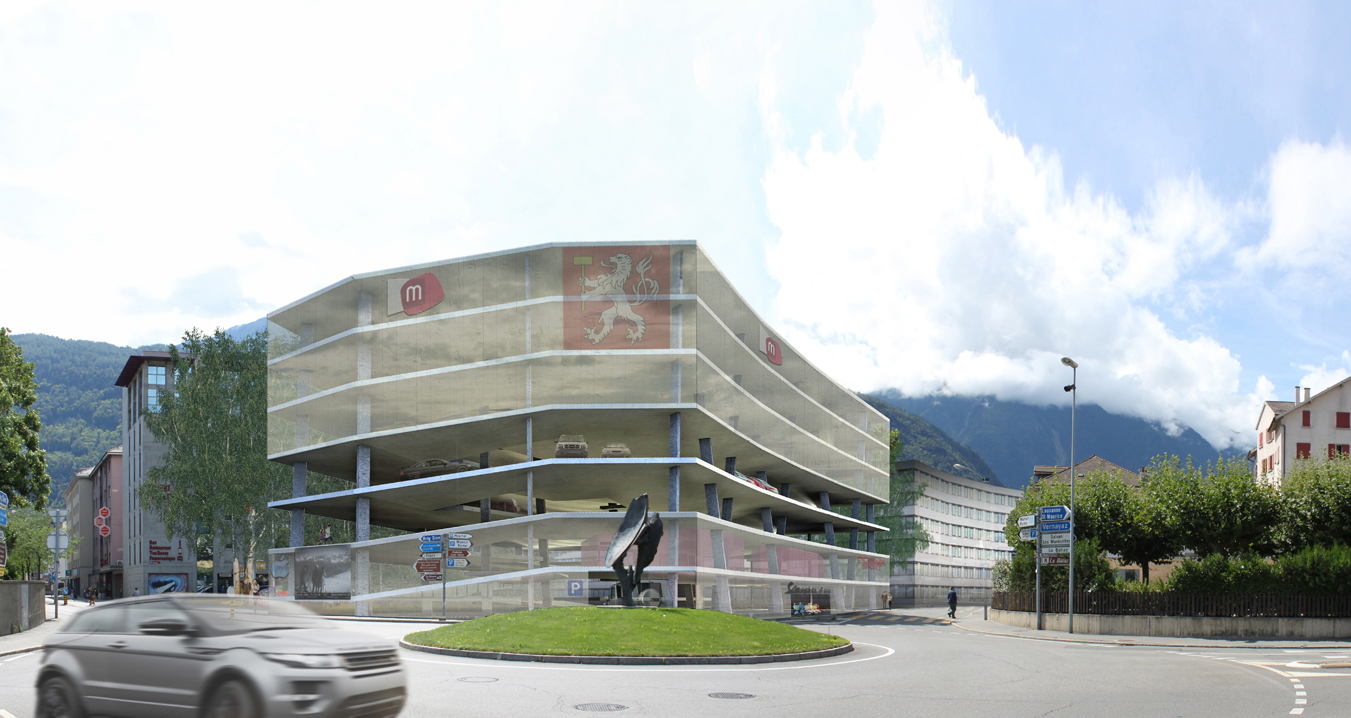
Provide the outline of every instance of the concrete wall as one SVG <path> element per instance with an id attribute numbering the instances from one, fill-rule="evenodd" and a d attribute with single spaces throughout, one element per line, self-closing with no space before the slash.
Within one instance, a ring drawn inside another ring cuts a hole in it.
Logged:
<path id="1" fill-rule="evenodd" d="M 0 636 L 31 629 L 45 621 L 46 583 L 38 581 L 0 581 Z"/>
<path id="2" fill-rule="evenodd" d="M 1174 616 L 1121 616 L 1076 614 L 1074 624 L 1076 633 L 1104 635 L 1167 637 L 1251 638 L 1295 638 L 1315 640 L 1351 639 L 1351 618 L 1190 617 Z M 1032 612 L 1010 611 L 990 609 L 990 618 L 1008 625 L 1035 628 L 1036 614 Z M 1068 618 L 1065 614 L 1043 613 L 1043 630 L 1068 631 Z"/>

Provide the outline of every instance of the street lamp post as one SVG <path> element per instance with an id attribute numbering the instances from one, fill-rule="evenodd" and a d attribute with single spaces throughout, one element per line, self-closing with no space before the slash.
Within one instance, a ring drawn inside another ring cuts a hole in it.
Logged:
<path id="1" fill-rule="evenodd" d="M 1062 357 L 1062 363 L 1072 369 L 1072 383 L 1064 388 L 1066 392 L 1072 393 L 1072 409 L 1070 463 L 1071 494 L 1070 517 L 1070 552 L 1068 596 L 1068 625 L 1069 633 L 1073 634 L 1074 598 L 1074 585 L 1075 543 L 1074 537 L 1075 521 L 1075 470 L 1074 455 L 1075 433 L 1075 415 L 1077 411 L 1077 363 L 1069 357 Z"/>

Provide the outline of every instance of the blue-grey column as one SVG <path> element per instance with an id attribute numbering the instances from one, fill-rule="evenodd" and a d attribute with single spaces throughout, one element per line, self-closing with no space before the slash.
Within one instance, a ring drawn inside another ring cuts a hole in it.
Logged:
<path id="1" fill-rule="evenodd" d="M 774 528 L 772 512 L 771 507 L 761 507 L 761 513 L 763 529 L 766 533 L 774 533 Z"/>
<path id="2" fill-rule="evenodd" d="M 491 497 L 482 497 L 479 502 L 480 512 L 480 523 L 487 523 L 491 521 L 490 507 L 491 503 Z M 490 468 L 490 455 L 487 451 L 480 454 L 480 469 Z"/>
<path id="3" fill-rule="evenodd" d="M 876 553 L 876 532 L 870 529 L 867 533 L 867 551 Z M 866 516 L 865 520 L 869 523 L 875 523 L 875 504 L 868 504 L 866 508 Z"/>
<path id="4" fill-rule="evenodd" d="M 292 509 L 291 516 L 290 547 L 300 547 L 304 545 L 304 529 L 305 509 Z M 293 498 L 304 498 L 307 493 L 307 462 L 296 462 L 293 466 L 293 475 L 292 488 Z"/>
<path id="5" fill-rule="evenodd" d="M 703 461 L 711 465 L 713 464 L 713 455 L 711 443 L 711 438 L 699 438 L 700 459 Z"/>
<path id="6" fill-rule="evenodd" d="M 668 545 L 668 566 L 674 567 L 680 565 L 680 520 L 669 518 L 664 522 Z M 668 472 L 668 511 L 677 513 L 680 509 L 680 465 L 670 466 Z M 680 457 L 681 433 L 681 412 L 675 412 L 670 415 L 670 431 L 668 453 L 671 458 Z M 668 606 L 678 607 L 678 573 L 670 570 L 667 574 Z"/>
<path id="7" fill-rule="evenodd" d="M 858 550 L 859 529 L 856 527 L 850 528 L 850 541 L 849 546 L 851 550 Z M 861 500 L 856 498 L 852 500 L 851 513 L 851 517 L 856 520 L 860 520 L 861 506 Z"/>
<path id="8" fill-rule="evenodd" d="M 717 483 L 709 483 L 704 486 L 705 490 L 706 508 L 708 515 L 716 517 L 719 516 L 720 510 Z"/>
<path id="9" fill-rule="evenodd" d="M 782 482 L 779 486 L 779 493 L 783 496 L 788 497 L 790 494 L 790 482 Z"/>
<path id="10" fill-rule="evenodd" d="M 369 548 L 357 548 L 355 552 L 354 583 L 353 592 L 354 598 L 370 593 L 369 577 L 370 573 Z M 355 542 L 370 541 L 370 498 L 360 495 L 356 500 Z M 371 482 L 370 446 L 358 446 L 356 461 L 356 488 L 368 488 Z M 356 603 L 356 616 L 369 616 L 369 602 L 358 599 Z"/>
<path id="11" fill-rule="evenodd" d="M 725 458 L 725 464 L 724 471 L 729 474 L 734 475 L 736 474 L 736 456 Z"/>
<path id="12" fill-rule="evenodd" d="M 733 505 L 733 498 L 727 497 L 722 499 L 721 506 L 721 518 L 726 521 L 732 521 Z"/>
<path id="13" fill-rule="evenodd" d="M 712 557 L 715 569 L 726 569 L 727 565 L 723 529 L 713 528 L 710 532 Z M 730 612 L 730 587 L 726 576 L 720 574 L 715 577 L 714 610 Z M 705 484 L 705 493 L 707 513 L 716 518 L 720 517 L 720 505 L 716 483 Z"/>
<path id="14" fill-rule="evenodd" d="M 781 614 L 783 610 L 783 594 L 781 582 L 775 581 L 769 581 L 769 587 L 771 604 L 770 609 L 773 614 Z M 770 575 L 776 575 L 780 572 L 777 556 L 777 546 L 768 543 L 765 547 L 768 566 L 767 570 Z M 764 531 L 771 534 L 775 531 L 771 507 L 762 507 L 761 512 L 762 523 Z M 764 472 L 759 472 L 762 477 Z"/>
<path id="15" fill-rule="evenodd" d="M 866 532 L 866 550 L 871 553 L 876 553 L 876 542 L 875 531 L 871 530 Z M 875 504 L 868 504 L 866 507 L 866 516 L 865 520 L 869 523 L 874 523 L 875 515 Z M 877 608 L 879 597 L 874 589 L 870 588 L 868 591 L 870 608 Z M 873 568 L 869 568 L 867 574 L 867 581 L 872 582 L 877 581 L 877 570 Z"/>
<path id="16" fill-rule="evenodd" d="M 838 555 L 833 549 L 829 554 L 830 577 L 837 580 L 841 578 Z M 825 543 L 834 549 L 836 541 L 835 540 L 834 521 L 824 521 Z M 845 607 L 844 593 L 841 586 L 832 585 L 832 606 Z M 819 499 L 822 510 L 831 511 L 829 492 L 824 491 L 819 493 Z"/>
<path id="17" fill-rule="evenodd" d="M 776 518 L 777 524 L 777 529 L 776 533 L 780 535 L 786 535 L 787 516 L 780 516 Z"/>

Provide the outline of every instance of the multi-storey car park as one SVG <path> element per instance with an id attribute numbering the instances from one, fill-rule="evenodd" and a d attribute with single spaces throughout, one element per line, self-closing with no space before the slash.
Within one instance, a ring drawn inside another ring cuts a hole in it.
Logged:
<path id="1" fill-rule="evenodd" d="M 827 612 L 875 606 L 888 587 L 889 565 L 875 549 L 874 507 L 889 498 L 888 420 L 806 361 L 764 324 L 696 243 L 554 244 L 353 276 L 269 314 L 269 458 L 293 466 L 294 498 L 270 504 L 292 512 L 291 548 L 272 550 L 277 594 L 303 600 L 315 573 L 299 578 L 289 566 L 314 550 L 301 547 L 305 514 L 355 521 L 357 541 L 337 551 L 350 559 L 351 595 L 324 608 L 367 615 L 472 615 L 608 600 L 616 577 L 602 561 L 627 503 L 645 492 L 666 526 L 660 548 L 641 588 L 644 602 L 770 616 L 787 614 L 795 604 L 815 604 Z M 423 536 L 457 534 L 471 545 L 440 575 L 417 572 Z M 353 482 L 347 491 L 309 495 L 305 478 L 312 471 Z M 409 533 L 371 541 L 372 524 Z"/>

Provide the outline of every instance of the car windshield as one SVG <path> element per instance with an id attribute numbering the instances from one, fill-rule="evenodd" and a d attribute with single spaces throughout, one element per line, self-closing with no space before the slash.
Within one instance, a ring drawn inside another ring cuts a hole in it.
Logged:
<path id="1" fill-rule="evenodd" d="M 190 598 L 176 598 L 175 602 L 213 633 L 239 633 L 266 630 L 329 628 L 331 624 L 307 609 L 291 601 L 283 601 L 243 596 L 227 596 L 197 596 Z"/>

